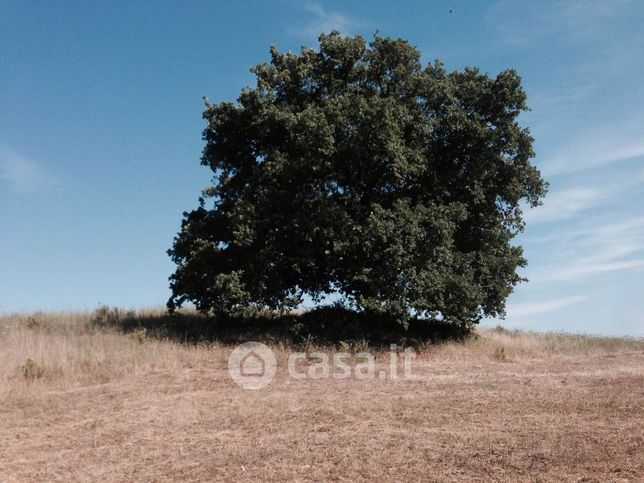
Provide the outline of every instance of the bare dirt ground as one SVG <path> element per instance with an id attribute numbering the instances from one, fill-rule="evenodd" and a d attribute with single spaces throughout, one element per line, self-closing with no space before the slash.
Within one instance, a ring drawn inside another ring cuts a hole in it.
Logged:
<path id="1" fill-rule="evenodd" d="M 86 328 L 83 315 L 58 314 L 37 319 L 13 316 L 0 317 L 0 481 L 80 480 L 85 481 L 261 480 L 494 481 L 641 481 L 644 477 L 644 342 L 640 340 L 598 338 L 482 330 L 477 341 L 424 348 L 412 364 L 413 380 L 293 379 L 286 376 L 287 347 L 275 345 L 279 363 L 277 378 L 264 389 L 253 391 L 240 388 L 228 376 L 227 357 L 233 347 L 214 344 L 189 345 Z M 31 358 L 40 369 L 25 369 L 26 358 Z M 386 368 L 388 354 L 379 355 L 377 363 Z"/>

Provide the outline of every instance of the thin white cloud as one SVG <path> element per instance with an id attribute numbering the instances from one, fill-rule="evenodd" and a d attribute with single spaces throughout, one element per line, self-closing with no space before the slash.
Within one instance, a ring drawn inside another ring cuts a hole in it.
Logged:
<path id="1" fill-rule="evenodd" d="M 597 227 L 588 231 L 570 242 L 582 255 L 559 267 L 551 275 L 554 280 L 574 280 L 604 273 L 644 268 L 644 217 Z"/>
<path id="2" fill-rule="evenodd" d="M 545 241 L 547 245 L 543 250 L 549 250 L 554 256 L 547 265 L 543 266 L 541 270 L 528 276 L 531 280 L 537 283 L 570 282 L 588 282 L 592 277 L 613 272 L 644 269 L 644 217 L 636 217 L 631 219 L 613 223 L 601 224 L 592 228 L 573 230 L 560 233 L 558 238 L 554 236 Z"/>
<path id="3" fill-rule="evenodd" d="M 585 188 L 574 188 L 548 194 L 544 201 L 543 205 L 537 208 L 526 211 L 524 218 L 528 224 L 542 223 L 556 221 L 570 218 L 598 204 L 604 196 L 602 192 L 598 190 Z"/>
<path id="4" fill-rule="evenodd" d="M 581 302 L 587 299 L 587 297 L 583 295 L 578 295 L 551 300 L 535 302 L 529 302 L 509 305 L 508 310 L 508 318 L 525 317 L 533 315 L 556 311 L 567 306 Z"/>
<path id="5" fill-rule="evenodd" d="M 547 78 L 535 77 L 534 85 L 529 88 L 529 103 L 534 110 L 531 115 L 533 132 L 539 133 L 538 140 L 546 140 L 547 154 L 540 149 L 540 168 L 546 176 L 567 174 L 644 156 L 644 139 L 642 135 L 644 90 L 638 81 L 644 73 L 644 31 L 639 26 L 642 15 L 641 3 L 636 0 L 552 0 L 544 2 L 517 2 L 513 0 L 499 0 L 492 5 L 486 15 L 487 24 L 503 49 L 526 50 L 529 57 L 537 48 L 544 51 L 559 51 L 569 60 L 559 69 L 554 69 Z"/>
<path id="6" fill-rule="evenodd" d="M 632 0 L 613 0 L 608 2 L 604 0 L 557 0 L 549 2 L 517 2 L 513 0 L 498 0 L 488 11 L 485 20 L 499 35 L 502 40 L 509 45 L 529 47 L 537 41 L 562 35 L 568 39 L 585 41 L 589 39 L 596 41 L 604 29 L 597 28 L 605 25 L 611 19 L 628 11 L 629 7 L 638 8 L 637 2 Z"/>
<path id="7" fill-rule="evenodd" d="M 605 165 L 644 156 L 644 137 L 641 130 L 644 120 L 639 112 L 636 117 L 627 121 L 622 121 L 616 125 L 609 126 L 599 125 L 582 133 L 547 159 L 541 165 L 542 171 L 547 175 L 553 175 L 566 174 L 599 167 Z"/>
<path id="8" fill-rule="evenodd" d="M 34 161 L 21 156 L 9 149 L 2 149 L 0 152 L 0 178 L 12 191 L 22 193 L 32 193 L 40 190 L 52 181 L 46 175 L 40 165 Z"/>
<path id="9" fill-rule="evenodd" d="M 312 19 L 303 26 L 290 31 L 297 36 L 308 38 L 317 38 L 322 33 L 328 33 L 334 30 L 337 30 L 344 34 L 349 34 L 351 30 L 356 29 L 360 23 L 345 15 L 338 12 L 327 10 L 321 5 L 316 3 L 306 3 L 301 8 L 312 15 Z"/>
<path id="10" fill-rule="evenodd" d="M 594 262 L 590 260 L 581 260 L 559 271 L 554 274 L 554 279 L 559 280 L 574 280 L 583 277 L 590 276 L 612 272 L 627 270 L 640 269 L 644 268 L 644 258 L 638 259 L 619 261 L 604 261 Z"/>
<path id="11" fill-rule="evenodd" d="M 644 169 L 633 173 L 626 173 L 618 170 L 608 175 L 598 176 L 594 173 L 589 177 L 576 177 L 577 183 L 585 185 L 557 190 L 551 190 L 545 198 L 542 205 L 534 209 L 525 210 L 524 217 L 529 226 L 539 224 L 565 220 L 578 217 L 586 211 L 593 209 L 604 209 L 608 206 L 615 207 L 617 202 L 623 197 L 624 193 L 634 189 L 639 189 L 644 182 Z"/>
<path id="12" fill-rule="evenodd" d="M 613 293 L 622 288 L 632 294 L 644 274 L 644 213 L 641 208 L 644 177 L 644 103 L 644 84 L 638 81 L 644 74 L 644 31 L 640 27 L 644 12 L 638 0 L 550 0 L 538 3 L 499 0 L 489 8 L 485 20 L 490 36 L 485 52 L 493 52 L 517 68 L 523 76 L 531 110 L 524 118 L 535 136 L 538 167 L 552 186 L 541 207 L 524 211 L 528 230 L 522 241 L 529 264 L 523 273 L 531 282 L 520 287 L 524 301 L 534 303 L 507 306 L 514 325 L 525 315 L 555 310 L 568 301 L 559 298 L 571 293 L 588 295 L 588 300 L 574 309 L 587 314 L 606 305 L 595 294 Z M 554 313 L 528 320 L 539 320 L 539 326 L 560 327 L 563 323 Z M 539 70 L 534 67 L 548 57 L 556 68 Z M 624 299 L 623 305 L 637 307 L 636 301 Z M 630 314 L 623 319 L 635 320 Z"/>
<path id="13" fill-rule="evenodd" d="M 596 150 L 584 149 L 585 152 L 577 152 L 571 155 L 563 155 L 552 159 L 545 164 L 543 170 L 549 175 L 566 174 L 577 171 L 598 167 L 603 165 L 627 160 L 644 156 L 644 140 L 634 139 L 630 145 L 602 146 L 596 146 Z"/>

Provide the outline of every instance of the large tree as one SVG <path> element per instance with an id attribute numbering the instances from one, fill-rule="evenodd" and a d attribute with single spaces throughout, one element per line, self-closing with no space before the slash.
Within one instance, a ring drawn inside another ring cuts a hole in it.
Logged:
<path id="1" fill-rule="evenodd" d="M 345 37 L 336 32 L 319 37 L 319 49 L 302 48 L 299 54 L 271 49 L 271 61 L 252 68 L 258 84 L 242 91 L 236 103 L 206 104 L 202 163 L 214 171 L 213 184 L 204 190 L 198 208 L 186 214 L 170 254 L 177 267 L 171 279 L 170 309 L 191 300 L 201 312 L 224 313 L 255 307 L 294 308 L 306 293 L 315 300 L 333 292 L 350 309 L 386 316 L 406 324 L 411 317 L 437 319 L 467 327 L 486 316 L 503 316 L 506 299 L 520 279 L 516 268 L 525 265 L 521 247 L 511 241 L 523 228 L 521 205 L 538 205 L 547 185 L 530 161 L 534 154 L 531 134 L 517 123 L 518 115 L 528 108 L 518 73 L 508 69 L 491 78 L 474 67 L 448 73 L 439 61 L 422 67 L 419 51 L 405 40 L 376 36 L 368 45 L 361 36 Z"/>

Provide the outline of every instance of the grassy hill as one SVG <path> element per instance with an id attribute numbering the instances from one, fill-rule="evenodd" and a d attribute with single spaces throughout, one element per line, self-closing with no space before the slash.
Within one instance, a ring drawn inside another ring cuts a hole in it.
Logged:
<path id="1" fill-rule="evenodd" d="M 67 479 L 116 481 L 125 479 L 166 480 L 181 479 L 302 480 L 383 480 L 398 479 L 539 480 L 628 481 L 644 477 L 644 340 L 484 329 L 463 342 L 417 343 L 412 379 L 294 379 L 286 374 L 287 359 L 293 351 L 319 351 L 331 354 L 337 348 L 356 353 L 369 348 L 364 341 L 347 341 L 335 347 L 320 345 L 308 338 L 296 343 L 275 339 L 265 340 L 278 357 L 278 377 L 258 392 L 242 389 L 229 378 L 227 361 L 234 344 L 213 338 L 189 342 L 138 327 L 125 331 L 97 319 L 97 313 L 40 313 L 1 316 L 0 326 L 0 474 L 8 481 Z M 382 348 L 374 349 L 377 370 L 389 367 L 389 354 Z M 160 310 L 133 314 L 140 319 L 165 321 Z"/>

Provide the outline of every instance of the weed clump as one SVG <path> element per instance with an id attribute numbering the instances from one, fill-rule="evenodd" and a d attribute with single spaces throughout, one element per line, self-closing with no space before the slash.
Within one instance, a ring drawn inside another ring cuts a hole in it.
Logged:
<path id="1" fill-rule="evenodd" d="M 28 317 L 25 323 L 26 327 L 31 330 L 36 330 L 40 328 L 43 324 L 40 318 L 35 316 L 28 316 Z"/>
<path id="2" fill-rule="evenodd" d="M 34 360 L 29 357 L 19 368 L 19 370 L 24 379 L 32 381 L 33 380 L 41 378 L 44 372 L 44 368 Z"/>
<path id="3" fill-rule="evenodd" d="M 134 311 L 124 311 L 115 307 L 110 307 L 106 305 L 102 305 L 95 311 L 90 323 L 92 326 L 104 328 L 107 327 L 118 327 L 122 325 L 123 321 L 133 319 L 136 315 Z"/>
<path id="4" fill-rule="evenodd" d="M 506 353 L 504 348 L 505 347 L 501 346 L 495 349 L 494 356 L 495 359 L 500 362 L 505 362 L 507 359 Z"/>
<path id="5" fill-rule="evenodd" d="M 141 327 L 134 330 L 128 334 L 128 337 L 135 342 L 139 344 L 143 344 L 144 343 L 148 340 L 148 335 L 147 330 L 145 327 Z"/>

